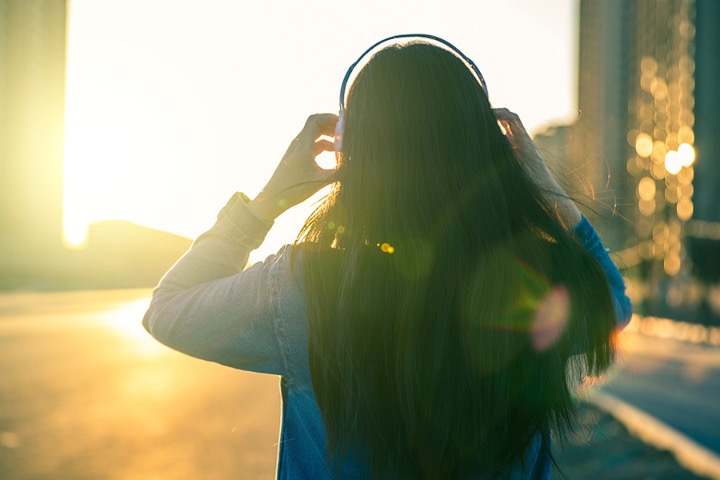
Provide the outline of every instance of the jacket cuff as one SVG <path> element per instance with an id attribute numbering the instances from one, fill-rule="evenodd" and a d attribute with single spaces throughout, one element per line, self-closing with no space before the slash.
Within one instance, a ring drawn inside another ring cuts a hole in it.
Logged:
<path id="1" fill-rule="evenodd" d="M 589 240 L 595 240 L 597 234 L 594 228 L 587 219 L 585 215 L 581 215 L 581 220 L 576 226 L 572 228 L 570 232 L 574 236 L 579 240 L 584 243 Z"/>
<path id="2" fill-rule="evenodd" d="M 236 192 L 218 214 L 217 221 L 212 229 L 230 239 L 237 244 L 252 249 L 257 249 L 262 243 L 266 235 L 274 223 L 265 221 L 260 219 L 254 214 L 249 206 L 250 199 L 244 193 Z"/>

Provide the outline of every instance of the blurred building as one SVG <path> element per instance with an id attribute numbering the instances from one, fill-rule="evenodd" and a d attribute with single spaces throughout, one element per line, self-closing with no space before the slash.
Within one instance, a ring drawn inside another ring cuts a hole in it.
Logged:
<path id="1" fill-rule="evenodd" d="M 691 274 L 709 284 L 720 282 L 720 92 L 717 86 L 720 70 L 720 0 L 581 0 L 579 14 L 578 121 L 562 131 L 553 128 L 536 136 L 537 143 L 557 149 L 558 141 L 566 145 L 562 169 L 571 184 L 581 185 L 587 199 L 583 211 L 596 225 L 612 250 L 619 250 L 616 260 L 643 280 L 656 313 L 698 293 L 678 292 L 678 285 L 691 285 L 686 281 Z"/>
<path id="2" fill-rule="evenodd" d="M 62 204 L 64 109 L 66 49 L 66 0 L 0 0 L 0 265 L 14 264 L 30 248 L 38 254 L 60 251 L 62 236 Z"/>
<path id="3" fill-rule="evenodd" d="M 152 286 L 190 245 L 189 239 L 120 221 L 100 222 L 90 226 L 88 244 L 83 251 L 68 251 L 63 245 L 63 154 L 67 8 L 65 0 L 0 0 L 0 289 L 77 289 Z"/>
<path id="4" fill-rule="evenodd" d="M 720 3 L 716 0 L 696 0 L 695 29 L 695 128 L 695 141 L 697 156 L 694 181 L 694 208 L 692 219 L 685 228 L 688 237 L 689 252 L 697 275 L 708 283 L 720 283 L 720 90 L 717 83 L 720 77 Z"/>
<path id="5" fill-rule="evenodd" d="M 606 228 L 615 248 L 624 247 L 628 265 L 642 264 L 641 273 L 644 277 L 673 276 L 689 271 L 691 257 L 704 278 L 718 280 L 720 267 L 716 251 L 720 246 L 720 138 L 720 108 L 716 84 L 720 74 L 720 38 L 717 27 L 720 23 L 720 2 L 713 0 L 582 0 L 580 4 L 579 65 L 579 119 L 573 127 L 566 160 L 569 170 L 582 177 L 598 201 L 594 208 L 600 229 Z"/>
<path id="6" fill-rule="evenodd" d="M 695 42 L 695 2 L 691 0 L 640 0 L 628 3 L 628 12 L 635 22 L 630 36 L 629 61 L 633 67 L 629 72 L 629 92 L 627 141 L 630 149 L 627 158 L 628 185 L 634 189 L 637 202 L 633 218 L 636 226 L 634 234 L 629 237 L 630 242 L 638 246 L 638 251 L 646 266 L 645 276 L 659 277 L 663 275 L 676 276 L 688 262 L 683 236 L 684 225 L 692 218 L 694 207 L 695 148 L 696 150 L 694 107 L 696 103 L 694 46 Z"/>
<path id="7" fill-rule="evenodd" d="M 608 245 L 614 250 L 623 247 L 629 225 L 627 221 L 627 207 L 630 203 L 626 184 L 625 159 L 627 152 L 628 104 L 630 59 L 627 54 L 632 20 L 628 15 L 628 2 L 621 0 L 585 1 L 580 2 L 579 31 L 578 86 L 578 101 L 579 117 L 569 138 L 570 150 L 568 160 L 574 183 L 582 185 L 588 198 L 586 203 L 589 207 L 584 212 L 596 225 Z"/>
<path id="8" fill-rule="evenodd" d="M 571 195 L 578 196 L 576 184 L 582 184 L 581 178 L 573 175 L 573 167 L 568 165 L 568 146 L 572 140 L 574 131 L 574 125 L 556 124 L 550 124 L 540 131 L 534 133 L 533 139 L 547 165 L 558 181 L 562 183 L 562 187 Z"/>

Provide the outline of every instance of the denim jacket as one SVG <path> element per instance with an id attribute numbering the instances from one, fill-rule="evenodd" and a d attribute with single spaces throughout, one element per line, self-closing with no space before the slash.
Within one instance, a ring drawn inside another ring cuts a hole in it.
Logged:
<path id="1" fill-rule="evenodd" d="M 264 261 L 244 270 L 250 252 L 259 246 L 272 225 L 255 217 L 247 206 L 247 197 L 239 193 L 234 195 L 220 213 L 214 226 L 196 240 L 191 248 L 165 276 L 155 291 L 142 325 L 159 341 L 186 354 L 239 369 L 281 376 L 282 420 L 277 475 L 278 479 L 333 479 L 334 475 L 325 457 L 326 439 L 322 418 L 314 396 L 309 368 L 306 302 L 301 272 L 290 265 L 292 246 L 286 246 Z M 622 326 L 630 320 L 631 308 L 622 277 L 589 222 L 584 218 L 572 232 L 598 261 L 607 274 L 618 321 Z M 538 434 L 526 455 L 525 469 L 515 468 L 511 474 L 512 478 L 550 478 L 550 446 L 543 443 Z M 340 478 L 368 478 L 367 467 L 350 453 L 344 456 Z"/>

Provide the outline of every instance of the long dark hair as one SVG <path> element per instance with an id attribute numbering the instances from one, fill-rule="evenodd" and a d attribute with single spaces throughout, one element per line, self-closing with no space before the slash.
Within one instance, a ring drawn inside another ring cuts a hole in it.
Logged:
<path id="1" fill-rule="evenodd" d="M 326 428 L 329 456 L 341 459 L 347 449 L 366 458 L 374 478 L 460 478 L 480 472 L 501 475 L 515 462 L 520 461 L 538 433 L 548 441 L 550 433 L 568 426 L 573 410 L 571 392 L 580 375 L 601 373 L 612 363 L 611 335 L 615 321 L 607 281 L 599 265 L 568 232 L 545 195 L 526 174 L 499 127 L 487 97 L 470 70 L 456 55 L 433 45 L 418 42 L 388 47 L 376 53 L 358 74 L 348 95 L 342 153 L 335 188 L 308 220 L 297 240 L 305 245 L 304 266 L 309 324 L 309 357 L 313 386 Z M 529 333 L 540 304 L 559 289 L 568 293 L 569 309 L 563 334 L 547 349 L 534 348 Z"/>

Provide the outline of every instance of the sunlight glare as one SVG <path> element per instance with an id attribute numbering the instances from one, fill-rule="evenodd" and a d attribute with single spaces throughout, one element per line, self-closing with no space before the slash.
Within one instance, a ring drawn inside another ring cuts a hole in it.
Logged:
<path id="1" fill-rule="evenodd" d="M 321 153 L 317 156 L 315 160 L 318 166 L 320 166 L 322 169 L 329 170 L 335 169 L 337 166 L 337 161 L 334 152 L 325 151 Z"/>
<path id="2" fill-rule="evenodd" d="M 150 335 L 142 326 L 141 320 L 149 305 L 149 298 L 129 302 L 118 308 L 109 312 L 105 318 L 108 324 L 118 333 L 132 342 L 138 351 L 147 357 L 155 357 L 168 351 Z"/>
<path id="3" fill-rule="evenodd" d="M 551 120 L 574 117 L 577 111 L 571 94 L 576 61 L 571 46 L 573 18 L 572 0 L 558 0 L 563 6 L 550 12 L 519 0 L 497 3 L 491 28 L 478 30 L 474 18 L 484 9 L 469 2 L 460 17 L 430 14 L 445 10 L 436 2 L 423 2 L 424 8 L 410 9 L 372 0 L 361 12 L 353 7 L 337 6 L 326 19 L 329 30 L 304 28 L 316 20 L 314 8 L 299 7 L 297 2 L 279 2 L 293 15 L 275 15 L 276 6 L 260 2 L 210 2 L 207 8 L 198 9 L 195 2 L 162 0 L 152 1 L 72 0 L 68 20 L 65 140 L 65 241 L 68 246 L 83 245 L 88 223 L 106 219 L 120 219 L 193 238 L 207 229 L 208 224 L 233 191 L 257 192 L 272 174 L 272 170 L 303 119 L 311 112 L 336 110 L 340 80 L 354 57 L 376 39 L 421 25 L 426 32 L 446 36 L 477 62 L 491 86 L 492 102 L 516 110 L 529 132 Z M 294 238 L 304 219 L 313 206 L 295 208 L 279 220 L 253 258 L 260 259 Z M 502 37 L 507 21 L 541 41 L 526 45 L 525 36 L 512 37 L 507 47 L 523 54 L 512 59 L 489 40 Z M 310 75 L 308 70 L 316 54 L 306 46 L 325 44 L 324 59 Z M 324 169 L 337 168 L 332 151 L 317 156 L 317 164 Z M 551 70 L 558 75 L 539 77 L 528 87 L 528 72 Z M 517 12 L 533 9 L 548 22 L 537 22 Z M 355 27 L 341 20 L 360 14 Z M 373 16 L 378 8 L 389 9 L 386 16 Z M 287 82 L 288 72 L 293 72 L 294 81 Z M 278 115 L 277 103 L 282 103 L 282 115 Z M 539 52 L 560 52 L 549 57 Z M 265 134 L 264 142 L 254 141 Z"/>
<path id="4" fill-rule="evenodd" d="M 315 157 L 315 161 L 317 165 L 323 169 L 328 170 L 337 169 L 337 163 L 336 152 L 332 151 L 322 151 Z M 331 142 L 335 139 L 326 135 L 322 135 L 319 140 L 326 140 Z"/>
<path id="5" fill-rule="evenodd" d="M 67 248 L 75 250 L 82 250 L 87 246 L 88 234 L 88 224 L 80 219 L 66 214 L 63 220 L 63 243 Z M 67 212 L 68 208 L 64 211 Z"/>

